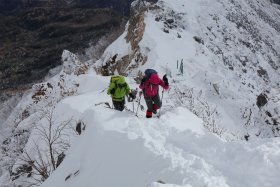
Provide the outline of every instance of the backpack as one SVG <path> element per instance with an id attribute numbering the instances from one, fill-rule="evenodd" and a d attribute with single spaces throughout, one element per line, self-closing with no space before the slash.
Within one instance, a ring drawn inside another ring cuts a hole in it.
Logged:
<path id="1" fill-rule="evenodd" d="M 143 90 L 144 91 L 144 95 L 145 97 L 154 96 L 158 93 L 158 84 L 153 84 L 150 80 L 150 79 L 153 74 L 158 74 L 156 73 L 158 72 L 153 69 L 146 69 L 144 73 L 145 73 L 145 86 Z"/>
<path id="2" fill-rule="evenodd" d="M 114 75 L 116 76 L 112 76 L 110 81 L 110 85 L 113 83 L 116 85 L 114 86 L 121 89 L 127 86 L 125 85 L 127 84 L 124 77 L 120 75 Z"/>
<path id="3" fill-rule="evenodd" d="M 115 98 L 117 100 L 121 99 L 122 100 L 125 96 L 126 95 L 128 86 L 126 82 L 124 77 L 120 75 L 115 75 L 117 76 L 112 76 L 110 81 L 110 85 L 109 86 L 110 92 L 113 96 L 113 98 Z"/>
<path id="4" fill-rule="evenodd" d="M 151 76 L 153 74 L 158 74 L 156 73 L 158 72 L 153 69 L 146 69 L 144 73 L 145 73 L 146 80 L 148 80 Z"/>

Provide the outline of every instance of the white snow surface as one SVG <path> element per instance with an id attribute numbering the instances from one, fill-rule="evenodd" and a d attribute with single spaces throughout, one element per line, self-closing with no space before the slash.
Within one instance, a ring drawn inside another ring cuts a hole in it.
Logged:
<path id="1" fill-rule="evenodd" d="M 111 98 L 105 93 L 111 78 L 98 75 L 89 64 L 81 62 L 77 56 L 65 50 L 62 56 L 63 64 L 61 72 L 44 83 L 34 85 L 32 89 L 15 108 L 1 127 L 1 141 L 5 140 L 0 152 L 0 187 L 27 186 L 34 176 L 27 178 L 27 173 L 20 174 L 16 179 L 10 177 L 10 173 L 16 174 L 22 164 L 22 151 L 26 151 L 35 159 L 40 158 L 34 144 L 35 142 L 43 153 L 46 148 L 44 142 L 38 134 L 38 128 L 45 128 L 49 121 L 40 113 L 52 109 L 54 127 L 59 127 L 68 120 L 74 128 L 79 121 L 86 125 L 80 136 L 68 129 L 66 139 L 70 146 L 62 163 L 41 186 L 46 187 L 113 187 L 228 187 L 270 187 L 279 186 L 280 152 L 280 137 L 275 125 L 268 125 L 266 121 L 279 120 L 279 72 L 278 68 L 280 43 L 279 26 L 279 11 L 266 0 L 255 2 L 248 0 L 241 1 L 233 0 L 161 0 L 156 4 L 161 8 L 148 10 L 145 14 L 145 31 L 139 45 L 139 51 L 148 57 L 148 62 L 136 69 L 129 69 L 126 79 L 133 90 L 138 87 L 134 79 L 138 72 L 150 68 L 156 69 L 161 77 L 167 73 L 171 89 L 163 93 L 163 105 L 160 118 L 145 119 L 146 102 L 141 100 L 144 110 L 139 109 L 137 118 L 135 114 L 137 102 L 125 104 L 128 109 L 122 112 L 107 108 L 103 102 L 111 102 Z M 107 49 L 102 57 L 95 65 L 101 65 L 117 53 L 117 61 L 133 51 L 125 39 L 128 29 Z M 260 109 L 256 105 L 256 98 L 261 93 L 268 94 L 268 103 Z M 183 61 L 184 73 L 180 74 L 177 66 Z M 195 36 L 202 39 L 204 44 L 194 41 Z M 268 111 L 273 119 L 268 118 Z M 171 25 L 166 24 L 167 19 Z"/>
<path id="2" fill-rule="evenodd" d="M 96 89 L 95 84 L 104 85 L 108 84 L 108 78 L 88 75 L 85 84 L 92 88 L 85 93 L 63 99 L 57 106 L 55 113 L 65 120 L 71 116 L 82 121 L 86 124 L 86 129 L 80 137 L 75 139 L 62 164 L 41 187 L 48 187 L 57 186 L 61 187 L 82 186 L 97 186 L 108 187 L 112 186 L 135 187 L 151 186 L 168 187 L 174 184 L 185 187 L 194 186 L 276 186 L 280 183 L 278 176 L 280 149 L 280 139 L 278 138 L 272 140 L 268 139 L 256 140 L 249 143 L 242 141 L 227 142 L 204 129 L 202 120 L 182 106 L 163 112 L 161 118 L 144 119 L 144 112 L 140 111 L 140 117 L 136 117 L 134 113 L 127 111 L 120 112 L 107 108 L 103 105 L 94 106 L 101 101 L 110 101 L 109 97 L 100 92 L 103 88 Z M 153 183 L 159 180 L 163 181 L 168 184 Z M 127 107 L 132 108 L 132 103 L 127 103 Z M 138 86 L 132 83 L 132 88 Z M 68 175 L 72 176 L 65 181 Z M 74 175 L 78 170 L 78 174 Z"/>

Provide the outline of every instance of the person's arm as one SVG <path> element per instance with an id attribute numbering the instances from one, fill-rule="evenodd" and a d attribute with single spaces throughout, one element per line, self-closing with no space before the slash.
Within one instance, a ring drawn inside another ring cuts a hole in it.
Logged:
<path id="1" fill-rule="evenodd" d="M 136 98 L 137 90 L 135 94 L 134 91 L 131 90 L 128 84 L 125 85 L 127 85 L 126 88 L 126 94 L 133 100 Z"/>
<path id="2" fill-rule="evenodd" d="M 145 83 L 147 78 L 145 77 L 143 77 L 139 86 L 139 88 L 143 90 L 144 88 Z"/>
<path id="3" fill-rule="evenodd" d="M 160 79 L 160 83 L 159 83 L 165 90 L 169 89 L 168 77 L 167 79 L 166 75 L 164 75 L 163 78 L 163 80 Z"/>
<path id="4" fill-rule="evenodd" d="M 115 91 L 115 83 L 111 83 L 107 91 L 108 96 L 109 95 L 113 95 Z"/>
<path id="5" fill-rule="evenodd" d="M 162 87 L 164 87 L 162 88 L 166 90 L 169 89 L 169 85 L 168 84 L 166 85 L 163 80 L 162 81 L 161 79 L 159 85 Z"/>

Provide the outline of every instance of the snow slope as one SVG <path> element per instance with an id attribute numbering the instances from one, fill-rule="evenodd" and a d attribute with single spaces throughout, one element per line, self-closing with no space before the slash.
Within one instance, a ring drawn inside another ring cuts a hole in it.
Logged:
<path id="1" fill-rule="evenodd" d="M 157 186 L 156 181 L 160 180 L 165 182 L 182 186 L 222 186 L 277 186 L 280 181 L 278 177 L 280 146 L 280 139 L 269 140 L 271 139 L 256 140 L 246 144 L 244 141 L 226 142 L 204 129 L 202 120 L 186 109 L 182 107 L 163 112 L 161 118 L 147 119 L 143 117 L 136 117 L 134 113 L 128 111 L 120 112 L 109 109 L 101 105 L 94 106 L 101 101 L 109 101 L 108 97 L 100 93 L 102 89 L 95 89 L 86 93 L 64 99 L 57 106 L 55 113 L 65 119 L 70 116 L 83 121 L 86 125 L 86 130 L 73 144 L 62 164 L 41 187 L 62 186 L 100 186 L 104 187 L 117 186 L 129 187 Z M 86 85 L 106 84 L 109 79 L 88 75 Z M 127 107 L 132 108 L 132 104 L 127 102 Z M 145 115 L 142 110 L 139 115 Z M 70 178 L 64 181 L 71 174 Z M 132 83 L 132 87 L 137 86 Z M 78 170 L 78 174 L 74 175 Z"/>

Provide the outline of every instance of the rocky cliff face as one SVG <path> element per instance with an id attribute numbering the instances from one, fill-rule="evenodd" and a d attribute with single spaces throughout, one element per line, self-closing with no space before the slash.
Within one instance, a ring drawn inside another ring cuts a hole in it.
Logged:
<path id="1" fill-rule="evenodd" d="M 145 20 L 145 13 L 152 10 L 159 8 L 156 4 L 157 0 L 141 1 L 137 0 L 132 3 L 131 11 L 131 15 L 129 21 L 128 21 L 126 30 L 123 36 L 123 38 L 119 38 L 119 40 L 123 39 L 125 42 L 125 48 L 129 49 L 125 51 L 114 51 L 110 51 L 110 47 L 100 61 L 98 61 L 102 63 L 96 63 L 96 67 L 97 71 L 106 76 L 112 75 L 116 72 L 123 75 L 128 75 L 128 71 L 129 72 L 138 68 L 142 66 L 146 63 L 148 58 L 146 53 L 150 50 L 149 48 L 141 49 L 140 44 L 142 40 L 146 27 Z M 115 47 L 113 44 L 111 48 Z M 129 54 L 123 54 L 127 52 Z"/>

